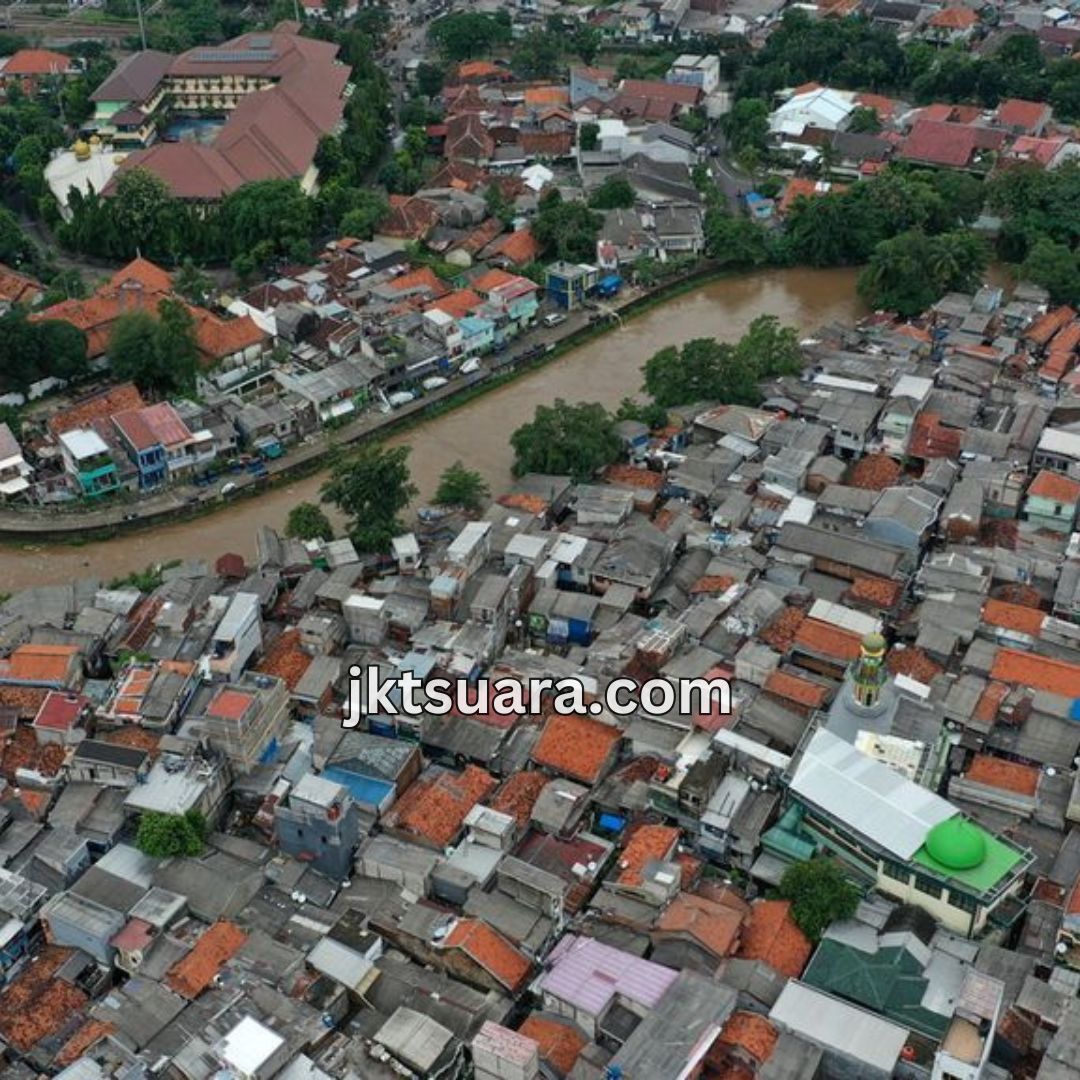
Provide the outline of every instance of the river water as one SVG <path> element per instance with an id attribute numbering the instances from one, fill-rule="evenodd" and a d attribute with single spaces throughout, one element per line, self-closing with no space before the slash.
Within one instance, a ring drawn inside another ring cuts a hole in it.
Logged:
<path id="1" fill-rule="evenodd" d="M 697 337 L 737 340 L 756 316 L 770 313 L 804 333 L 832 320 L 851 321 L 863 312 L 855 292 L 855 270 L 789 270 L 766 272 L 715 282 L 648 311 L 614 331 L 567 353 L 550 364 L 390 440 L 411 444 L 410 469 L 423 499 L 430 496 L 446 466 L 458 459 L 482 474 L 496 494 L 510 484 L 510 434 L 533 415 L 535 407 L 561 397 L 571 402 L 598 401 L 610 407 L 641 388 L 641 366 L 656 350 Z M 319 473 L 232 505 L 211 516 L 81 546 L 42 545 L 0 548 L 0 590 L 6 591 L 94 576 L 107 580 L 154 563 L 180 558 L 205 558 L 211 562 L 226 551 L 253 556 L 255 529 L 263 523 L 281 529 L 291 507 L 302 501 L 316 501 L 324 475 Z"/>

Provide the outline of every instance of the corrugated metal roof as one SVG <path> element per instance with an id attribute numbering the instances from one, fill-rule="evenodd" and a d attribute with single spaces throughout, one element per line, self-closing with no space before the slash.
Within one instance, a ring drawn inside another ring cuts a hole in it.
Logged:
<path id="1" fill-rule="evenodd" d="M 920 848 L 927 833 L 934 825 L 957 815 L 957 809 L 945 800 L 896 773 L 892 769 L 865 756 L 848 743 L 827 731 L 821 730 L 816 733 L 807 747 L 791 786 L 792 790 L 885 850 L 906 861 Z"/>

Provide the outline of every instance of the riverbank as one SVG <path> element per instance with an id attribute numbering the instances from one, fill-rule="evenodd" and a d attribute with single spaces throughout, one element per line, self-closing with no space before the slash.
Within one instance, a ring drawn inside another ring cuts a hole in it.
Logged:
<path id="1" fill-rule="evenodd" d="M 521 367 L 511 378 L 491 377 L 481 389 L 454 387 L 455 399 L 444 404 L 430 398 L 418 404 L 428 410 L 379 435 L 392 445 L 411 445 L 410 469 L 422 500 L 431 498 L 444 467 L 458 459 L 481 473 L 493 492 L 503 491 L 511 482 L 509 437 L 515 429 L 531 418 L 536 407 L 560 397 L 573 401 L 597 401 L 612 409 L 641 386 L 641 366 L 657 349 L 698 337 L 736 340 L 757 316 L 770 313 L 805 332 L 830 321 L 853 321 L 863 313 L 854 290 L 856 271 L 844 270 L 784 270 L 697 279 L 663 295 L 640 298 L 632 316 L 610 329 L 576 336 L 536 364 Z M 326 474 L 325 460 L 302 473 L 295 471 L 252 497 L 217 505 L 223 512 L 196 516 L 197 508 L 183 506 L 177 520 L 158 519 L 152 527 L 122 530 L 102 541 L 71 533 L 37 542 L 24 533 L 21 546 L 0 547 L 0 592 L 94 574 L 106 580 L 171 558 L 214 558 L 230 550 L 247 557 L 253 552 L 256 529 L 263 524 L 282 529 L 290 507 L 301 501 L 316 501 Z M 295 462 L 300 446 L 290 454 Z"/>
<path id="2" fill-rule="evenodd" d="M 241 500 L 260 497 L 268 490 L 319 472 L 344 448 L 372 439 L 401 434 L 428 420 L 452 410 L 543 367 L 575 348 L 579 348 L 660 306 L 707 285 L 734 276 L 735 272 L 705 265 L 695 271 L 643 292 L 628 291 L 622 300 L 604 306 L 614 314 L 597 322 L 591 321 L 592 311 L 572 312 L 564 324 L 551 330 L 538 326 L 515 343 L 515 348 L 496 368 L 490 356 L 483 371 L 455 378 L 443 387 L 388 414 L 368 413 L 339 429 L 319 433 L 312 442 L 292 447 L 285 457 L 267 463 L 266 475 L 258 478 L 245 473 L 222 478 L 235 488 L 227 498 L 220 495 L 218 486 L 211 490 L 180 483 L 158 493 L 135 496 L 132 501 L 118 500 L 98 509 L 89 504 L 68 508 L 0 509 L 0 543 L 83 543 L 114 538 L 122 534 L 222 512 Z M 536 346 L 546 350 L 537 356 L 528 355 Z"/>

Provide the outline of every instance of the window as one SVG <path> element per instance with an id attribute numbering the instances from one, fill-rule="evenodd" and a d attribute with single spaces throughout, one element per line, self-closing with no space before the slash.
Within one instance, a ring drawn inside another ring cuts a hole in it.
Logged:
<path id="1" fill-rule="evenodd" d="M 942 886 L 932 879 L 916 874 L 914 884 L 917 891 L 934 898 L 941 898 L 943 891 Z"/>
<path id="2" fill-rule="evenodd" d="M 906 866 L 889 860 L 883 860 L 882 865 L 882 870 L 885 876 L 902 883 L 908 883 L 910 879 L 910 872 Z"/>
<path id="3" fill-rule="evenodd" d="M 975 898 L 965 893 L 955 890 L 951 890 L 949 895 L 948 902 L 951 907 L 965 912 L 972 913 L 977 910 L 978 904 Z"/>

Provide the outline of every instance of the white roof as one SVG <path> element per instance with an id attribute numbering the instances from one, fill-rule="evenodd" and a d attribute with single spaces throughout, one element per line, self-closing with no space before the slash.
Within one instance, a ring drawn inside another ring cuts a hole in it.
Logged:
<path id="1" fill-rule="evenodd" d="M 825 994 L 796 980 L 786 983 L 769 1016 L 777 1024 L 819 1046 L 834 1049 L 843 1055 L 881 1071 L 881 1075 L 892 1075 L 909 1034 L 907 1029 L 859 1008 Z"/>
<path id="2" fill-rule="evenodd" d="M 261 1023 L 251 1016 L 246 1016 L 226 1034 L 222 1041 L 219 1053 L 223 1061 L 241 1074 L 251 1076 L 257 1072 L 285 1042 L 283 1037 Z"/>
<path id="3" fill-rule="evenodd" d="M 797 94 L 775 110 L 770 118 L 770 129 L 775 130 L 795 131 L 810 126 L 835 131 L 855 108 L 852 94 L 825 88 L 819 88 L 802 94 Z"/>
<path id="4" fill-rule="evenodd" d="M 910 398 L 920 402 L 924 400 L 934 386 L 933 379 L 906 374 L 898 379 L 890 394 L 894 398 Z"/>
<path id="5" fill-rule="evenodd" d="M 1052 453 L 1056 453 L 1072 457 L 1080 458 L 1080 434 L 1058 428 L 1047 427 L 1043 431 L 1039 440 L 1038 449 Z"/>
<path id="6" fill-rule="evenodd" d="M 60 434 L 60 441 L 73 457 L 77 460 L 81 460 L 101 454 L 108 454 L 107 444 L 95 431 L 88 429 L 75 429 Z"/>
<path id="7" fill-rule="evenodd" d="M 809 617 L 865 637 L 870 634 L 882 632 L 882 624 L 881 620 L 846 606 L 818 598 L 809 610 Z"/>
<path id="8" fill-rule="evenodd" d="M 361 954 L 332 938 L 324 937 L 314 947 L 307 956 L 307 964 L 350 989 L 358 990 L 373 969 L 373 963 Z"/>
<path id="9" fill-rule="evenodd" d="M 819 730 L 808 744 L 791 784 L 792 791 L 899 859 L 908 861 L 922 845 L 929 830 L 939 823 L 957 816 L 957 809 L 939 796 L 902 777 L 888 766 L 872 760 L 842 739 L 826 730 Z"/>

